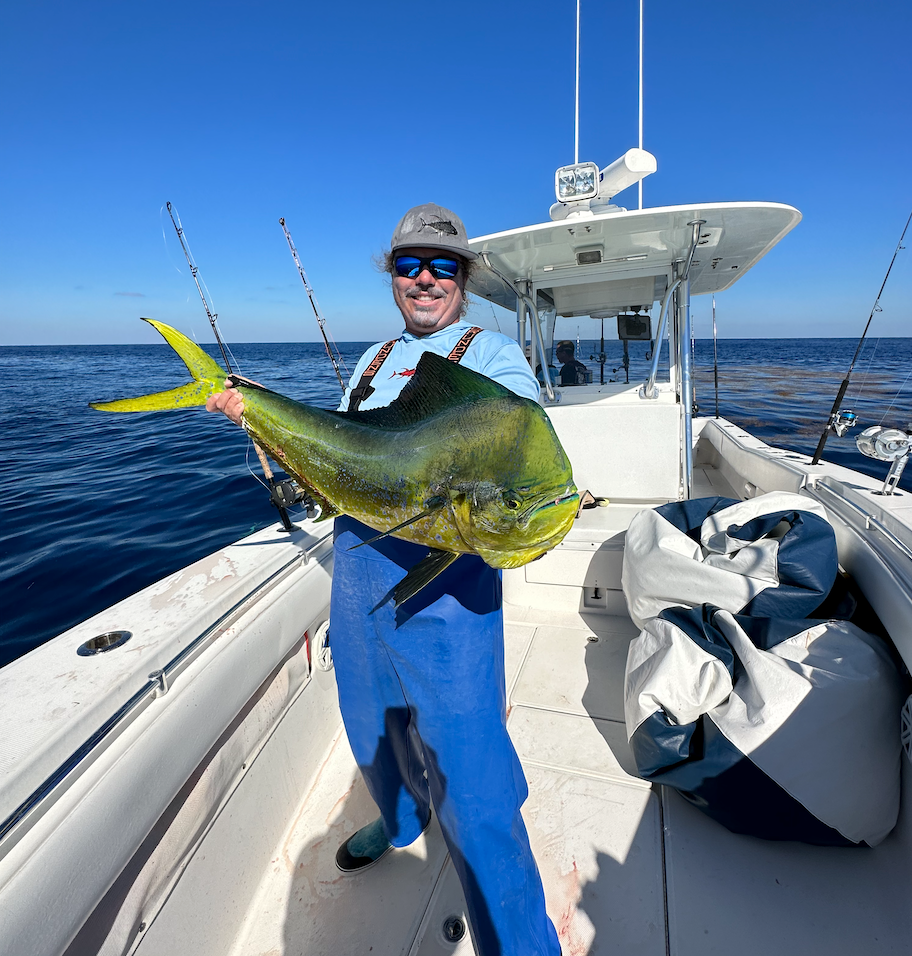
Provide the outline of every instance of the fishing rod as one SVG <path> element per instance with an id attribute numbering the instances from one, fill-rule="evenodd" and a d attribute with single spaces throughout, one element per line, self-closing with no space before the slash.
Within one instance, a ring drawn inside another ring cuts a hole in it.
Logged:
<path id="1" fill-rule="evenodd" d="M 228 351 L 221 338 L 217 325 L 217 313 L 213 313 L 198 277 L 198 270 L 189 248 L 179 216 L 173 208 L 171 202 L 167 202 L 166 206 L 172 221 L 211 326 L 229 374 L 236 373 L 229 359 Z M 278 509 L 284 530 L 290 532 L 299 529 L 290 521 L 286 506 L 294 503 L 297 499 L 295 491 L 288 487 L 291 483 L 287 481 L 277 482 L 264 450 L 254 441 L 253 446 L 259 460 L 268 485 L 271 503 Z"/>
<path id="2" fill-rule="evenodd" d="M 209 321 L 222 354 L 228 373 L 234 372 L 225 346 L 221 338 L 217 325 L 218 313 L 213 313 L 198 277 L 198 268 L 195 263 L 186 240 L 180 219 L 170 201 L 166 203 L 166 207 L 177 234 L 180 243 L 186 257 L 191 274 L 197 288 Z"/>
<path id="3" fill-rule="evenodd" d="M 880 300 L 899 251 L 905 248 L 902 244 L 912 217 L 910 213 L 877 296 L 848 370 L 834 401 L 829 418 L 820 438 L 811 465 L 818 464 L 828 437 L 832 431 L 841 437 L 854 424 L 857 418 L 854 412 L 840 410 L 840 405 L 847 390 L 852 372 L 860 353 L 875 312 L 882 311 L 879 305 Z"/>
<path id="4" fill-rule="evenodd" d="M 327 354 L 333 366 L 341 388 L 345 391 L 345 384 L 336 357 L 333 353 L 325 331 L 325 319 L 321 313 L 312 288 L 309 283 L 305 272 L 300 260 L 284 218 L 280 218 L 279 222 L 282 228 L 293 258 L 313 309 L 323 339 Z M 338 359 L 341 361 L 341 354 Z"/>

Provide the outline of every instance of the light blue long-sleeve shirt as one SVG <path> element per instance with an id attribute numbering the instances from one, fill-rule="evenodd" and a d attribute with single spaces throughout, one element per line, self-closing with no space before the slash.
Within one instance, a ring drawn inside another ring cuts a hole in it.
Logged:
<path id="1" fill-rule="evenodd" d="M 458 321 L 441 330 L 419 338 L 406 331 L 402 333 L 371 383 L 375 391 L 361 403 L 360 410 L 386 406 L 392 402 L 409 381 L 423 352 L 432 351 L 444 357 L 448 356 L 460 339 L 473 326 L 463 321 Z M 460 363 L 498 382 L 518 395 L 539 401 L 540 387 L 521 349 L 515 341 L 497 332 L 482 330 L 472 341 Z M 370 347 L 361 357 L 352 375 L 339 408 L 340 412 L 348 410 L 351 391 L 359 384 L 362 375 L 384 343 L 380 342 Z"/>

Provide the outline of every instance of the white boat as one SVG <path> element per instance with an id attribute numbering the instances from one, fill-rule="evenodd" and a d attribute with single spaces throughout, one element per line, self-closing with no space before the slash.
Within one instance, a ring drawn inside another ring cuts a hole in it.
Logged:
<path id="1" fill-rule="evenodd" d="M 908 494 L 881 495 L 882 481 L 764 443 L 725 419 L 693 417 L 689 296 L 723 292 L 757 264 L 801 219 L 794 207 L 770 202 L 730 202 L 634 210 L 578 205 L 557 211 L 559 218 L 474 239 L 471 244 L 492 266 L 475 277 L 473 292 L 517 311 L 519 337 L 538 324 L 532 353 L 548 350 L 553 315 L 651 314 L 653 336 L 669 315 L 671 365 L 666 381 L 583 385 L 543 394 L 543 402 L 574 467 L 575 482 L 609 504 L 583 511 L 564 541 L 539 561 L 504 573 L 509 728 L 531 787 L 524 814 L 564 953 L 777 956 L 902 953 L 912 950 L 912 800 L 902 801 L 897 825 L 876 848 L 824 847 L 732 833 L 665 786 L 652 784 L 638 773 L 625 727 L 624 682 L 628 647 L 641 631 L 630 619 L 621 581 L 626 529 L 637 514 L 669 502 L 718 495 L 746 501 L 771 492 L 789 492 L 821 507 L 835 530 L 841 567 L 869 603 L 903 662 L 912 662 L 912 507 Z M 9 956 L 108 954 L 227 956 L 366 954 L 423 956 L 473 953 L 461 892 L 436 821 L 418 842 L 358 876 L 343 876 L 333 864 L 341 840 L 376 815 L 342 731 L 326 634 L 332 566 L 331 524 L 305 520 L 289 535 L 276 524 L 190 565 L 51 640 L 0 671 L 0 953 Z M 908 751 L 900 762 L 904 790 L 910 782 Z M 837 720 L 828 731 L 837 741 L 844 730 Z"/>

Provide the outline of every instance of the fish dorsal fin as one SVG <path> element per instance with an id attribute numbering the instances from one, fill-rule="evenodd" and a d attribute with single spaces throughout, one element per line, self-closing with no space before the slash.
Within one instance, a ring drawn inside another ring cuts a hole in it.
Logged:
<path id="1" fill-rule="evenodd" d="M 515 396 L 510 390 L 478 372 L 457 364 L 433 352 L 426 352 L 421 355 L 411 379 L 390 406 L 345 414 L 349 419 L 382 428 L 398 429 L 413 426 L 454 406 L 476 401 L 482 401 Z"/>

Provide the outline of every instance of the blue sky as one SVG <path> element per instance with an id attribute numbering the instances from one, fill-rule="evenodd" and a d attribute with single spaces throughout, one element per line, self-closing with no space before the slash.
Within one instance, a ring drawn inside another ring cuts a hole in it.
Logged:
<path id="1" fill-rule="evenodd" d="M 285 216 L 333 336 L 339 341 L 384 339 L 401 328 L 388 288 L 371 264 L 408 206 L 432 200 L 457 210 L 474 236 L 547 219 L 556 167 L 573 161 L 574 1 L 448 4 L 170 2 L 33 2 L 4 4 L 0 13 L 0 344 L 147 343 L 158 337 L 137 318 L 148 314 L 208 341 L 211 332 L 165 211 L 166 200 L 176 207 L 228 341 L 315 341 L 318 330 L 277 220 Z M 645 146 L 658 157 L 659 172 L 645 181 L 645 205 L 724 200 L 779 200 L 799 207 L 805 219 L 769 256 L 716 302 L 721 336 L 856 336 L 862 330 L 912 204 L 909 38 L 912 34 L 912 5 L 906 0 L 873 0 L 867 4 L 805 0 L 756 4 L 646 0 Z M 637 141 L 637 0 L 583 0 L 580 159 L 607 165 Z M 872 334 L 912 334 L 912 249 L 900 254 Z M 697 335 L 709 334 L 709 300 L 693 301 Z M 471 318 L 493 328 L 492 309 L 482 303 Z M 636 187 L 618 196 L 624 205 L 636 206 Z"/>

